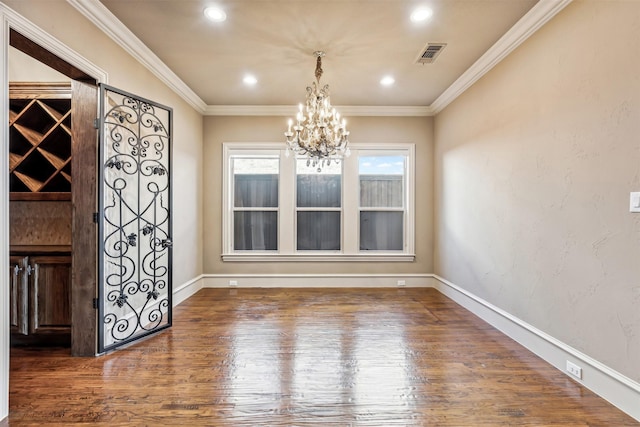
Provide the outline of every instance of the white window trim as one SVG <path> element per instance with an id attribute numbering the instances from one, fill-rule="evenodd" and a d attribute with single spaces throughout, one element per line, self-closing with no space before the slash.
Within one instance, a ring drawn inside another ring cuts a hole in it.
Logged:
<path id="1" fill-rule="evenodd" d="M 229 175 L 231 169 L 230 160 L 232 155 L 240 154 L 245 151 L 249 154 L 274 154 L 274 149 L 280 153 L 280 174 L 293 177 L 295 173 L 295 162 L 285 156 L 285 147 L 283 143 L 262 143 L 228 142 L 223 144 L 223 152 L 222 183 L 223 187 L 222 236 L 222 260 L 232 262 L 411 262 L 415 260 L 415 145 L 408 143 L 372 144 L 350 144 L 352 155 L 344 160 L 342 201 L 342 251 L 308 251 L 296 252 L 294 223 L 295 215 L 295 197 L 290 196 L 295 193 L 295 179 L 281 179 L 279 189 L 278 252 L 268 251 L 232 251 L 233 233 L 233 204 L 230 200 L 232 180 Z M 407 205 L 405 228 L 405 250 L 401 252 L 397 251 L 369 251 L 363 252 L 359 250 L 359 191 L 350 198 L 345 193 L 345 182 L 358 182 L 358 151 L 380 151 L 391 152 L 396 151 L 400 154 L 408 154 L 406 174 L 405 198 Z M 291 227 L 284 227 L 282 216 L 291 211 Z"/>

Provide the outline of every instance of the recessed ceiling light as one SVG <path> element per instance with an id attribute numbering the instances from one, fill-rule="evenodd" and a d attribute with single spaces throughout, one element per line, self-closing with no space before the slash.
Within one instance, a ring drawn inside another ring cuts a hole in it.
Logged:
<path id="1" fill-rule="evenodd" d="M 423 22 L 429 19 L 433 14 L 433 13 L 432 9 L 425 7 L 421 7 L 416 9 L 411 13 L 410 18 L 412 22 Z"/>
<path id="2" fill-rule="evenodd" d="M 257 79 L 255 76 L 248 74 L 246 75 L 245 75 L 243 79 L 243 83 L 248 86 L 254 86 L 256 83 L 257 85 Z"/>
<path id="3" fill-rule="evenodd" d="M 226 14 L 221 8 L 214 6 L 210 6 L 212 7 L 207 7 L 204 11 L 205 16 L 210 20 L 214 22 L 222 22 L 226 20 Z"/>
<path id="4" fill-rule="evenodd" d="M 384 86 L 390 86 L 394 84 L 395 83 L 395 79 L 391 76 L 385 76 L 380 80 L 380 84 Z"/>

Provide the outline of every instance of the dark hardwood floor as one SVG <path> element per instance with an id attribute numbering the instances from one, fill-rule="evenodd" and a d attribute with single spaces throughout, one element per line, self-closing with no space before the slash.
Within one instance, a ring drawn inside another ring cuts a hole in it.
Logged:
<path id="1" fill-rule="evenodd" d="M 620 426 L 639 425 L 635 421 L 434 290 L 409 288 L 405 289 L 204 289 L 174 310 L 174 327 L 141 343 L 99 358 L 71 358 L 67 349 L 42 350 L 11 349 L 10 416 L 2 426 L 57 425 L 190 426 Z"/>

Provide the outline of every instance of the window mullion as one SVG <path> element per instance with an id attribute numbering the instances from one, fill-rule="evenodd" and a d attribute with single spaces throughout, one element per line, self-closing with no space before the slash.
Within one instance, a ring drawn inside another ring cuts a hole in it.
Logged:
<path id="1" fill-rule="evenodd" d="M 359 211 L 375 211 L 396 212 L 404 212 L 407 210 L 401 207 L 361 207 L 360 206 Z"/>
<path id="2" fill-rule="evenodd" d="M 258 212 L 264 212 L 268 211 L 272 212 L 280 210 L 276 207 L 234 207 L 232 208 L 233 212 L 251 212 L 249 211 Z"/>
<path id="3" fill-rule="evenodd" d="M 294 209 L 299 212 L 307 211 L 308 212 L 339 212 L 343 209 L 339 207 L 295 207 Z"/>
<path id="4" fill-rule="evenodd" d="M 279 204 L 280 202 L 279 220 L 279 252 L 283 254 L 290 254 L 294 253 L 295 243 L 295 156 L 287 157 L 281 154 L 280 185 Z"/>
<path id="5" fill-rule="evenodd" d="M 343 179 L 343 213 L 342 217 L 343 225 L 342 229 L 343 231 L 343 253 L 348 254 L 357 254 L 359 249 L 359 191 L 359 182 L 358 159 L 358 155 L 352 155 L 343 159 Z"/>
<path id="6" fill-rule="evenodd" d="M 222 214 L 223 224 L 222 236 L 223 240 L 223 253 L 229 253 L 233 251 L 233 229 L 234 225 L 233 220 L 233 195 L 232 180 L 230 176 L 232 172 L 230 165 L 230 151 L 231 151 L 227 145 L 223 145 L 223 176 L 222 183 L 223 210 Z"/>

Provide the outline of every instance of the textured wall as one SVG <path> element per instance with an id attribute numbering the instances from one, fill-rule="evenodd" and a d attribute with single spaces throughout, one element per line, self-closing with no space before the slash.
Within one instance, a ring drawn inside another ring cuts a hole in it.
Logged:
<path id="1" fill-rule="evenodd" d="M 78 12 L 64 0 L 2 0 L 5 4 L 19 13 L 108 73 L 109 77 L 109 84 L 173 108 L 173 186 L 174 266 L 173 273 L 174 285 L 178 286 L 202 273 L 202 140 L 202 116 L 132 57 Z M 22 72 L 9 64 L 13 77 L 17 78 Z"/>
<path id="2" fill-rule="evenodd" d="M 72 206 L 70 201 L 11 201 L 9 206 L 10 212 L 10 236 L 9 241 L 12 246 L 17 245 L 71 245 L 72 227 L 71 220 Z"/>
<path id="3" fill-rule="evenodd" d="M 27 81 L 31 82 L 35 81 L 44 82 L 68 82 L 71 80 L 66 76 L 49 67 L 27 55 L 15 48 L 9 47 L 9 60 L 8 64 L 9 72 L 9 82 L 20 81 Z"/>
<path id="4" fill-rule="evenodd" d="M 222 143 L 227 142 L 281 142 L 285 145 L 283 133 L 286 129 L 287 117 L 206 117 L 204 129 L 205 138 L 204 155 L 206 190 L 203 197 L 204 205 L 204 272 L 222 274 L 308 273 L 312 274 L 343 273 L 428 273 L 432 272 L 433 222 L 433 171 L 433 119 L 429 117 L 396 118 L 374 117 L 351 117 L 347 119 L 352 143 L 414 143 L 416 147 L 416 188 L 420 189 L 416 194 L 416 262 L 368 263 L 364 262 L 350 263 L 343 262 L 331 263 L 324 262 L 310 263 L 271 263 L 222 262 L 220 258 L 222 247 Z"/>
<path id="5" fill-rule="evenodd" d="M 640 214 L 629 213 L 629 192 L 640 190 L 640 1 L 575 1 L 435 118 L 436 164 L 436 227 L 435 268 L 436 273 L 633 379 L 640 382 Z"/>

